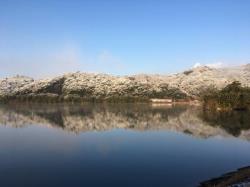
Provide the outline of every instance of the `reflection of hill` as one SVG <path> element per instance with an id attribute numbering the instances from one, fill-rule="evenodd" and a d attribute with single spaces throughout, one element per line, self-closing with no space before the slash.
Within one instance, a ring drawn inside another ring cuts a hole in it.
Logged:
<path id="1" fill-rule="evenodd" d="M 209 123 L 212 126 L 218 126 L 224 129 L 229 133 L 235 136 L 240 136 L 242 132 L 242 131 L 250 129 L 250 114 L 249 112 L 241 111 L 232 111 L 228 112 L 205 112 L 201 113 L 200 117 L 205 121 Z"/>
<path id="2" fill-rule="evenodd" d="M 61 128 L 64 130 L 77 133 L 89 131 L 99 131 L 110 130 L 116 128 L 130 129 L 143 131 L 146 130 L 168 130 L 187 133 L 197 137 L 206 138 L 212 136 L 232 136 L 229 134 L 237 135 L 228 130 L 224 125 L 218 125 L 219 121 L 213 125 L 208 125 L 209 123 L 202 120 L 203 118 L 208 121 L 201 113 L 201 109 L 194 107 L 177 106 L 173 107 L 165 106 L 156 107 L 146 104 L 96 104 L 74 105 L 48 105 L 28 104 L 24 105 L 12 104 L 0 106 L 0 124 L 15 127 L 22 127 L 31 124 L 38 124 Z M 247 131 L 243 131 L 241 135 L 241 129 L 247 130 L 249 128 L 240 128 L 243 126 L 237 126 L 239 132 L 237 134 L 244 138 L 250 139 L 250 133 Z"/>

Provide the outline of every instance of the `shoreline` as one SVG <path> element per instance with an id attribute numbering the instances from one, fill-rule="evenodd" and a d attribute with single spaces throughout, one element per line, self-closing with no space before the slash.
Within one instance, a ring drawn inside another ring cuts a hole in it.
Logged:
<path id="1" fill-rule="evenodd" d="M 79 98 L 81 97 L 73 98 L 62 98 L 58 97 L 58 98 L 39 97 L 35 97 L 30 99 L 29 97 L 21 97 L 19 98 L 8 98 L 0 99 L 0 103 L 10 103 L 14 102 L 27 103 L 79 103 L 128 103 L 144 103 L 158 105 L 164 105 L 181 104 L 200 105 L 201 105 L 201 102 L 197 100 L 185 100 L 187 101 L 180 100 L 176 100 L 169 102 L 152 102 L 151 99 L 147 98 L 141 98 L 137 97 L 133 98 L 132 97 L 116 98 L 106 98 L 102 99 L 90 98 Z"/>

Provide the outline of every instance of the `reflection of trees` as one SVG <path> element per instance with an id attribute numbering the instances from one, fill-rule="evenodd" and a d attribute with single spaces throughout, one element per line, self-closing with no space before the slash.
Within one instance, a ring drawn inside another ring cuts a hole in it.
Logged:
<path id="1" fill-rule="evenodd" d="M 9 113 L 13 113 L 26 116 L 28 118 L 34 119 L 34 121 L 41 122 L 38 120 L 44 121 L 54 126 L 62 127 L 62 128 L 66 127 L 68 123 L 75 123 L 74 119 L 75 120 L 81 121 L 83 124 L 88 122 L 95 123 L 99 121 L 103 123 L 122 122 L 134 123 L 130 126 L 136 127 L 141 122 L 157 122 L 165 123 L 169 121 L 169 117 L 174 118 L 178 118 L 179 115 L 186 110 L 186 107 L 180 107 L 170 108 L 172 107 L 155 108 L 148 104 L 93 104 L 75 105 L 52 104 L 48 105 L 44 104 L 24 104 L 20 105 L 16 104 L 11 105 L 5 105 L 1 107 L 1 110 L 4 111 L 4 114 Z M 73 121 L 68 122 L 69 118 Z"/>
<path id="2" fill-rule="evenodd" d="M 246 112 L 235 112 L 225 113 L 202 111 L 200 108 L 187 106 L 153 106 L 149 104 L 103 104 L 99 103 L 93 104 L 84 104 L 80 105 L 74 104 L 25 104 L 16 104 L 0 105 L 0 124 L 5 124 L 14 127 L 20 127 L 25 126 L 28 124 L 46 124 L 55 127 L 65 129 L 63 130 L 79 133 L 81 132 L 97 130 L 96 131 L 108 130 L 116 128 L 143 130 L 171 130 L 185 133 L 191 135 L 205 138 L 218 135 L 225 136 L 230 136 L 229 134 L 235 136 L 239 136 L 242 130 L 246 130 L 250 129 L 250 115 Z M 247 138 L 248 134 L 241 138 Z"/>
<path id="3" fill-rule="evenodd" d="M 230 111 L 226 112 L 214 111 L 204 111 L 200 113 L 200 117 L 210 125 L 214 126 L 218 126 L 224 129 L 229 133 L 235 136 L 239 136 L 242 130 L 246 130 L 250 129 L 250 112 L 242 111 Z"/>

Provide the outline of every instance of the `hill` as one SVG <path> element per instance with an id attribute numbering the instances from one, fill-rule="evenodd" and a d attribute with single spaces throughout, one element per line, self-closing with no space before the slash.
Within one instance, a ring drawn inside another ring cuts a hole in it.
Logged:
<path id="1" fill-rule="evenodd" d="M 234 81 L 239 81 L 244 86 L 250 86 L 250 64 L 236 67 L 218 69 L 205 66 L 198 67 L 179 73 L 171 75 L 148 75 L 144 74 L 129 76 L 116 76 L 104 74 L 84 73 L 79 72 L 66 74 L 55 78 L 35 80 L 31 78 L 23 76 L 18 76 L 6 78 L 0 80 L 0 96 L 1 100 L 19 99 L 24 100 L 55 101 L 76 101 L 80 100 L 95 101 L 101 101 L 105 100 L 110 101 L 145 101 L 151 98 L 171 98 L 175 100 L 193 98 L 199 98 L 200 92 L 212 86 L 218 89 L 222 89 Z"/>

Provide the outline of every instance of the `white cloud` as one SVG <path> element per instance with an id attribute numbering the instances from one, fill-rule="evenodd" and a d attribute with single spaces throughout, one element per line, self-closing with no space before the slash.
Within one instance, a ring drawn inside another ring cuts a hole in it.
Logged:
<path id="1" fill-rule="evenodd" d="M 221 68 L 225 65 L 221 62 L 218 62 L 214 63 L 206 64 L 206 66 L 213 68 Z"/>
<path id="2" fill-rule="evenodd" d="M 18 75 L 16 74 L 30 76 L 36 78 L 52 77 L 58 75 L 64 74 L 64 73 L 80 71 L 85 72 L 93 72 L 118 74 L 122 72 L 123 66 L 120 59 L 107 50 L 102 51 L 95 55 L 84 55 L 79 49 L 79 48 L 73 45 L 65 45 L 65 46 L 57 50 L 45 53 L 40 54 L 40 53 L 25 54 L 13 56 L 9 55 L 0 55 L 0 77 L 4 77 Z"/>
<path id="3" fill-rule="evenodd" d="M 123 71 L 125 67 L 121 60 L 117 56 L 113 55 L 110 51 L 106 50 L 104 50 L 94 55 L 96 56 L 89 56 L 85 55 L 84 58 L 82 55 L 82 64 L 84 67 L 84 71 L 91 72 L 99 73 L 118 74 L 122 74 Z"/>
<path id="4" fill-rule="evenodd" d="M 115 56 L 108 51 L 106 50 L 102 51 L 98 56 L 97 59 L 97 63 L 99 63 L 101 65 L 105 66 L 109 66 L 109 68 L 115 68 L 119 69 L 123 68 L 123 65 L 120 59 L 116 56 Z"/>
<path id="5" fill-rule="evenodd" d="M 193 67 L 194 68 L 196 68 L 202 66 L 201 63 L 195 63 Z"/>
<path id="6" fill-rule="evenodd" d="M 202 66 L 206 66 L 212 68 L 221 68 L 225 66 L 226 65 L 222 62 L 217 62 L 213 63 L 210 63 L 206 64 L 196 63 L 194 64 L 193 68 L 201 67 Z"/>
<path id="7" fill-rule="evenodd" d="M 1 68 L 0 73 L 0 77 L 18 75 L 16 74 L 30 76 L 36 78 L 48 77 L 57 75 L 62 74 L 68 72 L 73 72 L 78 70 L 82 68 L 80 62 L 78 54 L 76 48 L 64 48 L 59 50 L 48 53 L 38 54 L 38 53 L 18 55 L 14 56 L 0 56 L 0 62 Z"/>
<path id="8" fill-rule="evenodd" d="M 101 52 L 98 57 L 98 61 L 101 63 L 107 64 L 106 63 L 116 64 L 119 60 L 112 55 L 111 53 L 106 50 L 105 50 Z"/>

